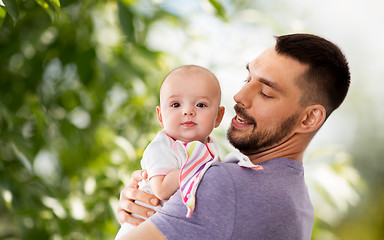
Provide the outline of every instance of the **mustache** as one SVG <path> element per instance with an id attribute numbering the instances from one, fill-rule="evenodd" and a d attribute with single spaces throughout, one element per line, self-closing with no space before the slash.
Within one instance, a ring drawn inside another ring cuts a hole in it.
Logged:
<path id="1" fill-rule="evenodd" d="M 234 107 L 235 110 L 237 114 L 238 115 L 246 121 L 252 124 L 256 125 L 256 122 L 253 117 L 249 116 L 244 108 L 240 107 L 239 103 L 238 105 L 237 103 Z"/>

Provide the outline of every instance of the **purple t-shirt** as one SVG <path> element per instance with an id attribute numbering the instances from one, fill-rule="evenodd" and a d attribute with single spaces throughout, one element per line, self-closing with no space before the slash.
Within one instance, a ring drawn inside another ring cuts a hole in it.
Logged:
<path id="1" fill-rule="evenodd" d="M 185 217 L 187 210 L 181 200 L 180 193 L 176 192 L 158 213 L 150 218 L 152 222 L 163 234 L 168 239 L 272 239 L 276 240 L 281 239 L 310 240 L 314 219 L 314 213 L 305 182 L 303 164 L 294 160 L 279 158 L 260 163 L 265 170 L 257 170 L 241 167 L 235 163 L 218 163 L 211 166 L 204 175 L 196 194 L 196 203 L 195 210 L 190 218 Z"/>

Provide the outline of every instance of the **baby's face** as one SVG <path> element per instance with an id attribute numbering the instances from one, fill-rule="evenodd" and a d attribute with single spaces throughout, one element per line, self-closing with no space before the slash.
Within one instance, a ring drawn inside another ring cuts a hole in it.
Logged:
<path id="1" fill-rule="evenodd" d="M 168 135 L 174 139 L 186 142 L 195 141 L 195 140 L 207 143 L 208 135 L 212 132 L 213 128 L 217 127 L 220 123 L 224 110 L 220 108 L 220 87 L 218 81 L 205 71 L 188 72 L 182 71 L 170 74 L 164 82 L 160 92 L 160 105 L 157 109 L 159 120 Z"/>

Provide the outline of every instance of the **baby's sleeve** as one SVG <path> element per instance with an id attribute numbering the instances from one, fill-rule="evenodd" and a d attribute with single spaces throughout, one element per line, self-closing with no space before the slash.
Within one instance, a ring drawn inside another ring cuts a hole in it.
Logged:
<path id="1" fill-rule="evenodd" d="M 153 142 L 148 146 L 144 152 L 143 157 L 141 161 L 142 168 L 147 170 L 149 179 L 152 177 L 160 175 L 165 175 L 173 170 L 180 169 L 182 165 L 182 156 L 179 154 L 169 146 L 160 142 Z"/>

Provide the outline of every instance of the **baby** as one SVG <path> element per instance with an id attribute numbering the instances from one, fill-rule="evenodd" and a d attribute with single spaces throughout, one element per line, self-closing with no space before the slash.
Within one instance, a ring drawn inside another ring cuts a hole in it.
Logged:
<path id="1" fill-rule="evenodd" d="M 163 129 L 149 145 L 145 150 L 141 162 L 142 168 L 147 170 L 149 180 L 140 183 L 140 188 L 155 195 L 161 200 L 168 200 L 180 187 L 184 203 L 188 208 L 187 217 L 191 215 L 195 203 L 194 194 L 205 171 L 213 162 L 218 161 L 218 149 L 210 135 L 213 129 L 219 126 L 225 111 L 224 107 L 220 106 L 221 92 L 219 83 L 215 75 L 205 68 L 194 65 L 186 65 L 175 69 L 168 74 L 162 84 L 160 91 L 160 106 L 156 106 L 157 117 Z M 135 226 L 125 223 L 121 227 L 116 237 L 117 240 Z"/>

